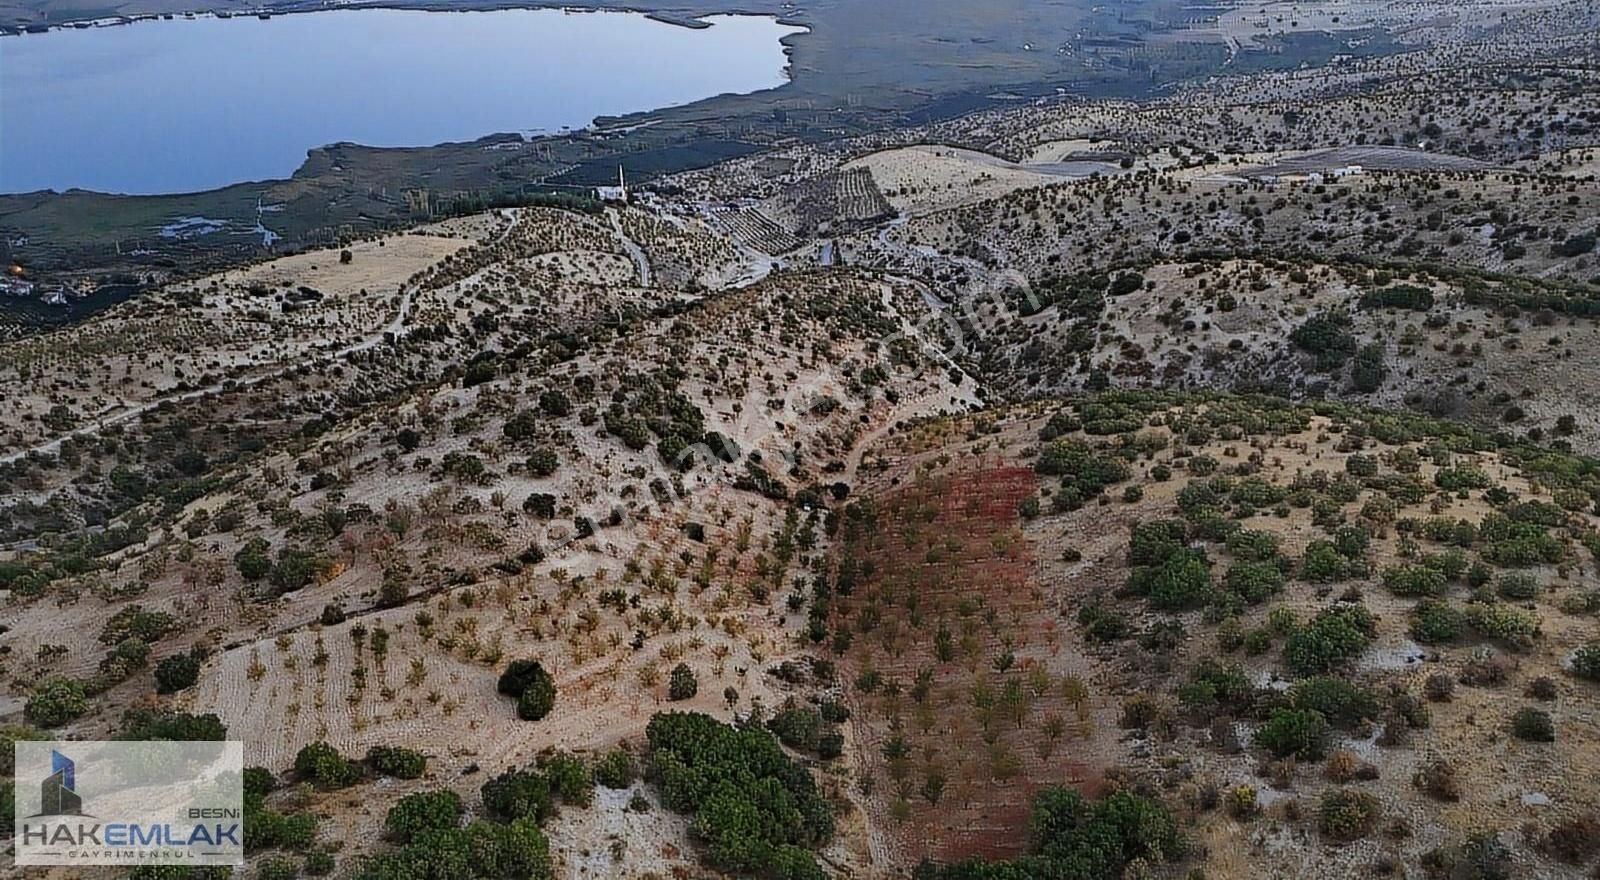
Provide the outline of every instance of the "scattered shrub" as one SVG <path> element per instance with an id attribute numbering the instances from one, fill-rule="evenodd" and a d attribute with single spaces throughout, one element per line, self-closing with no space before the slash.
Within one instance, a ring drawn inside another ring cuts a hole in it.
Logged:
<path id="1" fill-rule="evenodd" d="M 421 777 L 426 769 L 426 759 L 420 752 L 400 747 L 373 746 L 367 751 L 366 762 L 377 774 L 403 779 L 416 779 Z"/>
<path id="2" fill-rule="evenodd" d="M 331 789 L 348 787 L 361 779 L 360 767 L 347 759 L 329 744 L 320 741 L 305 746 L 298 752 L 294 761 L 294 769 L 301 778 L 322 789 Z"/>
<path id="3" fill-rule="evenodd" d="M 1293 756 L 1306 760 L 1315 760 L 1321 758 L 1326 749 L 1330 734 L 1329 724 L 1321 713 L 1307 709 L 1280 708 L 1275 710 L 1269 718 L 1255 733 L 1254 742 L 1279 758 Z"/>
<path id="4" fill-rule="evenodd" d="M 1593 681 L 1600 681 L 1600 642 L 1590 642 L 1577 649 L 1572 657 L 1571 666 L 1573 673 L 1578 676 Z"/>
<path id="5" fill-rule="evenodd" d="M 1413 776 L 1413 785 L 1435 799 L 1452 802 L 1460 799 L 1461 793 L 1454 766 L 1444 759 L 1434 759 L 1421 766 Z"/>
<path id="6" fill-rule="evenodd" d="M 1309 623 L 1289 635 L 1285 645 L 1285 656 L 1291 669 L 1296 675 L 1308 676 L 1326 673 L 1363 652 L 1375 633 L 1375 622 L 1370 612 L 1360 605 L 1338 605 L 1321 612 Z"/>
<path id="7" fill-rule="evenodd" d="M 1428 699 L 1437 702 L 1448 702 L 1452 700 L 1455 687 L 1455 680 L 1447 673 L 1437 672 L 1430 675 L 1424 684 L 1424 691 Z"/>
<path id="8" fill-rule="evenodd" d="M 668 699 L 672 701 L 680 701 L 692 699 L 698 692 L 698 680 L 692 669 L 686 663 L 679 663 L 672 670 L 669 676 Z"/>
<path id="9" fill-rule="evenodd" d="M 1532 742 L 1554 742 L 1555 732 L 1553 722 L 1549 714 L 1541 710 L 1533 708 L 1524 708 L 1517 711 L 1512 718 L 1512 733 L 1519 739 Z"/>
<path id="10" fill-rule="evenodd" d="M 485 809 L 490 815 L 508 821 L 512 821 L 526 818 L 540 824 L 554 812 L 554 802 L 549 782 L 541 773 L 525 769 L 511 769 L 484 784 L 480 790 Z"/>
<path id="11" fill-rule="evenodd" d="M 1349 842 L 1367 836 L 1375 826 L 1379 813 L 1379 805 L 1375 797 L 1364 792 L 1348 789 L 1334 789 L 1323 794 L 1319 810 L 1319 830 L 1326 837 L 1339 842 Z"/>
<path id="12" fill-rule="evenodd" d="M 1415 640 L 1424 644 L 1439 644 L 1451 642 L 1460 637 L 1467 627 L 1467 614 L 1442 600 L 1427 600 L 1414 607 L 1409 632 Z"/>
<path id="13" fill-rule="evenodd" d="M 46 678 L 31 694 L 24 707 L 24 717 L 32 724 L 47 728 L 60 727 L 82 716 L 88 709 L 86 690 L 82 682 L 63 677 Z"/>
<path id="14" fill-rule="evenodd" d="M 459 797 L 453 790 L 446 789 L 437 791 L 412 793 L 402 798 L 386 813 L 385 828 L 390 837 L 402 843 L 409 843 L 425 832 L 452 829 L 457 826 L 464 809 Z"/>
<path id="15" fill-rule="evenodd" d="M 553 708 L 557 693 L 553 678 L 544 668 L 540 662 L 535 660 L 516 660 L 509 665 L 498 681 L 497 688 L 500 693 L 517 699 L 516 713 L 521 720 L 538 721 L 546 717 Z"/>
<path id="16" fill-rule="evenodd" d="M 158 663 L 153 673 L 157 684 L 157 692 L 161 694 L 171 694 L 192 687 L 197 681 L 204 658 L 194 651 L 167 657 Z"/>

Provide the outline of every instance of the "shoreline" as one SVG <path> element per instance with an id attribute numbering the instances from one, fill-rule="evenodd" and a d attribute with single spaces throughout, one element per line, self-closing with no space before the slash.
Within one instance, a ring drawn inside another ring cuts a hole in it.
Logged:
<path id="1" fill-rule="evenodd" d="M 461 144 L 476 144 L 514 138 L 524 144 L 589 135 L 603 137 L 622 135 L 666 121 L 663 115 L 720 100 L 772 94 L 794 86 L 794 39 L 811 33 L 811 25 L 764 12 L 711 12 L 695 18 L 622 7 L 575 7 L 533 0 L 468 0 L 446 7 L 409 0 L 378 0 L 333 7 L 303 4 L 281 13 L 288 14 L 368 10 L 380 10 L 440 13 L 529 11 L 574 14 L 618 14 L 639 16 L 653 22 L 699 32 L 715 27 L 711 18 L 741 16 L 763 18 L 792 31 L 780 34 L 777 41 L 784 56 L 781 83 L 747 92 L 721 92 L 681 103 L 672 103 L 619 114 L 595 114 L 580 126 L 563 126 L 546 130 L 490 131 L 463 139 L 401 145 L 373 145 L 340 139 L 308 147 L 300 162 L 287 176 L 234 180 L 215 187 L 167 192 L 118 192 L 76 187 L 62 189 L 0 190 L 0 197 L 80 193 L 117 198 L 173 198 L 219 192 L 243 185 L 272 185 L 296 181 L 318 153 L 342 146 L 399 151 L 432 149 Z M 96 19 L 97 24 L 56 25 L 52 30 L 110 27 L 151 21 L 244 18 L 248 13 L 197 12 L 189 14 L 151 15 L 114 20 Z"/>
<path id="2" fill-rule="evenodd" d="M 56 31 L 120 27 L 152 21 L 172 21 L 211 18 L 223 19 L 244 18 L 266 19 L 281 15 L 360 10 L 390 10 L 446 13 L 557 10 L 569 14 L 594 14 L 613 13 L 636 14 L 658 23 L 694 30 L 704 30 L 715 26 L 705 18 L 720 16 L 756 16 L 772 18 L 780 25 L 809 28 L 809 24 L 790 18 L 789 11 L 757 10 L 736 4 L 689 14 L 681 9 L 626 4 L 577 6 L 555 0 L 445 0 L 441 3 L 430 3 L 423 0 L 371 0 L 331 5 L 324 0 L 291 0 L 285 3 L 237 9 L 202 9 L 180 12 L 70 18 L 44 23 L 0 25 L 0 38 L 47 34 Z"/>

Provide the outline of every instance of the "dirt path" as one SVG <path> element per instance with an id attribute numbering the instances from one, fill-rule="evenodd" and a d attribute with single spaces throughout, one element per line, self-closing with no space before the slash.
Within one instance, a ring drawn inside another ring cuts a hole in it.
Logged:
<path id="1" fill-rule="evenodd" d="M 608 210 L 608 214 L 612 227 L 621 243 L 634 263 L 640 279 L 640 287 L 652 287 L 652 277 L 651 268 L 646 253 L 638 244 L 628 237 L 621 226 L 620 217 L 616 210 Z"/>

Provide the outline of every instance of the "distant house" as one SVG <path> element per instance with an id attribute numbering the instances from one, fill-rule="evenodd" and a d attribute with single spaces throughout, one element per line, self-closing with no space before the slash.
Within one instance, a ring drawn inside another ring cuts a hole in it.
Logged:
<path id="1" fill-rule="evenodd" d="M 619 164 L 618 173 L 618 185 L 614 187 L 608 186 L 597 187 L 596 191 L 599 198 L 604 201 L 613 201 L 626 203 L 630 200 L 623 167 Z"/>

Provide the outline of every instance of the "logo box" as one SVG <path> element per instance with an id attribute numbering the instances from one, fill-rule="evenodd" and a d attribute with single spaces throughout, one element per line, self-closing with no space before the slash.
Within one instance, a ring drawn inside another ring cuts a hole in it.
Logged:
<path id="1" fill-rule="evenodd" d="M 243 751 L 241 742 L 70 741 L 38 742 L 15 742 L 14 834 L 15 862 L 18 866 L 179 864 L 195 866 L 243 864 Z"/>

